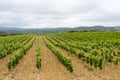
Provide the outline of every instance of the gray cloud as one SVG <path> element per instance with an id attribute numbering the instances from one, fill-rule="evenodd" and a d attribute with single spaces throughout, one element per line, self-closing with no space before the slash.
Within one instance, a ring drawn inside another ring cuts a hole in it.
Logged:
<path id="1" fill-rule="evenodd" d="M 120 22 L 120 14 L 119 16 L 120 10 L 120 1 L 118 0 L 80 0 L 1 0 L 0 3 L 0 26 L 9 26 L 28 27 L 32 27 L 30 28 L 37 27 L 65 27 L 63 26 L 73 27 L 83 25 L 120 25 L 119 20 Z"/>

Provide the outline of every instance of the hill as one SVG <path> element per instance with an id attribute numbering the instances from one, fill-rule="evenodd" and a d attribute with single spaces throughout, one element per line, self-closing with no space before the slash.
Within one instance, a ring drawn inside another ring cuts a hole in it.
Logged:
<path id="1" fill-rule="evenodd" d="M 120 30 L 120 26 L 112 26 L 108 27 L 102 26 L 78 26 L 80 27 L 70 28 L 61 27 L 57 28 L 37 28 L 33 29 L 27 28 L 23 28 L 9 27 L 0 27 L 0 34 L 3 33 L 1 34 L 5 33 L 3 34 L 17 33 L 53 33 L 64 32 L 73 30 L 78 31 L 88 30 L 87 31 L 93 30 L 102 31 L 100 30 L 105 31 L 119 31 Z"/>

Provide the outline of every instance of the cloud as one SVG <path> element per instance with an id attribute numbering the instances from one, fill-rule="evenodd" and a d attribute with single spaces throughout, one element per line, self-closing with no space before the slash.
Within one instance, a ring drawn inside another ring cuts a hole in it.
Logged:
<path id="1" fill-rule="evenodd" d="M 0 0 L 0 26 L 7 26 L 24 27 L 28 28 L 27 27 L 31 28 L 36 27 L 74 27 L 84 25 L 111 25 L 120 25 L 119 20 L 120 22 L 120 14 L 119 16 L 120 10 L 120 1 L 118 0 L 80 0 Z"/>

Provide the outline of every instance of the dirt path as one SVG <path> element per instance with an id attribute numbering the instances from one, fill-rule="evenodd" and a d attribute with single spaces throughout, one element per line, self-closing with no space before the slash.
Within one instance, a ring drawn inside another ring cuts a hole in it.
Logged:
<path id="1" fill-rule="evenodd" d="M 4 79 L 2 78 L 4 77 L 8 74 L 7 63 L 7 62 L 12 55 L 11 53 L 10 55 L 9 55 L 4 58 L 0 60 L 0 80 Z"/>
<path id="2" fill-rule="evenodd" d="M 37 37 L 32 47 L 27 51 L 26 55 L 24 55 L 24 56 L 18 65 L 13 69 L 11 70 L 13 71 L 9 72 L 9 75 L 7 76 L 5 76 L 7 77 L 3 79 L 6 80 L 37 80 L 37 75 L 36 60 L 36 56 L 35 52 L 38 41 Z"/>
<path id="3" fill-rule="evenodd" d="M 73 75 L 61 64 L 57 58 L 46 46 L 42 38 L 40 41 L 41 46 L 42 60 L 42 66 L 40 72 L 40 80 L 75 80 Z"/>
<path id="4" fill-rule="evenodd" d="M 72 62 L 74 71 L 73 72 L 73 73 L 76 77 L 78 80 L 102 80 L 102 78 L 99 78 L 91 73 L 92 72 L 86 69 L 88 68 L 85 68 L 84 63 L 79 59 L 75 56 L 73 55 L 69 55 L 69 57 L 71 57 Z M 68 56 L 68 52 L 58 47 L 56 48 L 61 51 L 64 55 Z"/>
<path id="5" fill-rule="evenodd" d="M 120 64 L 116 65 L 113 63 L 107 63 L 106 66 L 105 70 L 105 74 L 104 74 L 107 79 L 110 80 L 120 80 Z"/>

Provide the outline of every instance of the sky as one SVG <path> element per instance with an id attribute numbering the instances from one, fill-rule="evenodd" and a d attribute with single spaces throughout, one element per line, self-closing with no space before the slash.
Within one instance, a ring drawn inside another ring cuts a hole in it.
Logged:
<path id="1" fill-rule="evenodd" d="M 0 27 L 13 27 L 32 28 L 42 28 L 61 27 L 70 27 L 87 26 L 101 25 L 106 26 L 120 26 L 120 0 L 0 0 Z"/>

